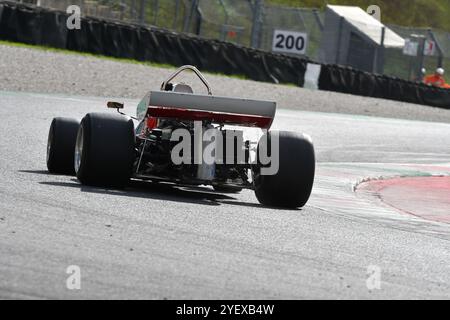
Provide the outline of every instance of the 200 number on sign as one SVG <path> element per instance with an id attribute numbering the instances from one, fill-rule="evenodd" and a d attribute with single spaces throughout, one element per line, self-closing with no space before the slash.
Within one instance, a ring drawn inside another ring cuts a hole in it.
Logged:
<path id="1" fill-rule="evenodd" d="M 306 33 L 295 32 L 293 31 L 275 30 L 274 33 L 272 51 L 277 52 L 290 53 L 303 55 L 306 53 L 308 36 Z"/>

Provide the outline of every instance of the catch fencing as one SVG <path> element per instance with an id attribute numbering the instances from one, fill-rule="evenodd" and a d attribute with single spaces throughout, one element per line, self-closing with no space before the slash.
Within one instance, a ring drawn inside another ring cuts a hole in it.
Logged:
<path id="1" fill-rule="evenodd" d="M 404 54 L 402 49 L 386 49 L 385 60 L 384 74 L 391 76 L 395 76 L 403 79 L 414 80 L 421 77 L 421 68 L 425 68 L 428 74 L 433 73 L 437 67 L 444 67 L 446 71 L 450 71 L 450 33 L 438 30 L 422 28 L 411 28 L 391 25 L 390 28 L 402 37 L 406 39 L 410 39 L 419 44 L 417 55 L 410 56 Z M 422 49 L 425 45 L 431 43 L 436 47 L 432 50 Z M 425 50 L 429 52 L 424 53 Z"/>
<path id="2" fill-rule="evenodd" d="M 265 5 L 263 0 L 18 0 L 18 2 L 30 3 L 44 7 L 65 11 L 69 5 L 79 5 L 83 15 L 87 16 L 117 20 L 129 23 L 158 27 L 179 32 L 194 34 L 209 39 L 216 39 L 271 52 L 274 44 L 274 32 L 279 29 L 307 33 L 306 51 L 300 57 L 331 64 L 335 62 L 321 59 L 321 42 L 323 37 L 324 13 L 315 9 L 295 8 Z M 397 26 L 387 26 L 402 37 L 419 43 L 420 51 L 414 56 L 404 54 L 403 49 L 386 46 L 382 43 L 375 57 L 362 46 L 358 46 L 350 52 L 347 59 L 359 62 L 356 66 L 374 65 L 373 69 L 367 71 L 414 81 L 421 78 L 421 69 L 426 68 L 428 73 L 432 73 L 436 68 L 441 66 L 450 71 L 450 34 L 442 31 L 427 29 L 409 28 Z M 436 49 L 422 55 L 423 45 L 432 41 Z M 352 63 L 345 61 L 339 64 L 352 66 Z M 383 31 L 379 28 L 376 32 L 381 35 Z M 378 60 L 373 64 L 374 59 Z"/>
<path id="3" fill-rule="evenodd" d="M 315 9 L 294 8 L 262 5 L 263 1 L 253 0 L 21 0 L 17 2 L 36 4 L 43 7 L 65 11 L 69 5 L 78 5 L 83 15 L 163 28 L 179 32 L 194 34 L 205 38 L 222 40 L 249 47 L 271 51 L 273 34 L 276 29 L 281 29 L 308 33 L 308 45 L 305 55 L 312 59 L 317 58 L 320 42 L 322 26 L 322 13 Z"/>

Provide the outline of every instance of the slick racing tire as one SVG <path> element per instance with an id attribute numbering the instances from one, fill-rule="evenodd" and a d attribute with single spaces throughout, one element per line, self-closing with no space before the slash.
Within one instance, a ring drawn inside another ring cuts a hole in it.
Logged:
<path id="1" fill-rule="evenodd" d="M 263 147 L 271 153 L 276 150 L 271 150 L 271 141 L 278 136 L 279 148 L 279 164 L 278 171 L 270 175 L 266 175 L 262 174 L 262 168 L 270 166 L 266 164 L 264 167 L 259 160 L 253 172 L 255 193 L 258 200 L 261 204 L 271 207 L 294 208 L 299 208 L 304 206 L 308 201 L 313 187 L 315 172 L 315 154 L 313 145 L 311 141 L 307 136 L 297 133 L 281 131 L 273 131 L 264 135 L 258 145 L 258 155 L 261 148 Z M 271 154 L 271 158 L 274 159 L 274 154 Z"/>
<path id="2" fill-rule="evenodd" d="M 76 141 L 74 158 L 76 175 L 78 179 L 82 184 L 91 186 L 123 188 L 127 185 L 131 177 L 134 158 L 135 137 L 133 121 L 127 117 L 119 115 L 98 113 L 90 113 L 83 118 L 79 127 Z"/>
<path id="3" fill-rule="evenodd" d="M 47 157 L 46 159 L 48 171 L 54 174 L 60 174 L 75 175 L 74 162 L 74 156 L 77 134 L 80 123 L 78 120 L 66 118 L 53 118 L 48 135 L 47 150 Z"/>

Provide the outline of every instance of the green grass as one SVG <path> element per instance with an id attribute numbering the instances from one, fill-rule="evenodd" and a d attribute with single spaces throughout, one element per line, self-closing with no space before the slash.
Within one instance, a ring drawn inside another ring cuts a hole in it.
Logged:
<path id="1" fill-rule="evenodd" d="M 381 7 L 382 21 L 387 24 L 392 24 L 413 27 L 428 27 L 450 31 L 450 0 L 265 0 L 266 4 L 299 7 L 325 8 L 326 4 L 349 5 L 359 6 L 365 9 L 370 5 L 377 5 Z"/>
<path id="2" fill-rule="evenodd" d="M 8 41 L 0 40 L 0 45 L 10 46 L 17 47 L 33 49 L 64 54 L 82 56 L 90 57 L 118 62 L 125 63 L 135 64 L 168 69 L 176 69 L 176 67 L 168 64 L 164 64 L 146 61 L 140 61 L 131 59 L 123 58 L 119 58 L 102 55 L 88 53 L 55 48 L 45 46 L 37 45 L 33 45 Z M 226 76 L 232 78 L 244 80 L 248 80 L 247 76 L 241 75 L 227 75 L 219 73 L 209 72 L 202 72 L 209 75 L 222 76 Z"/>

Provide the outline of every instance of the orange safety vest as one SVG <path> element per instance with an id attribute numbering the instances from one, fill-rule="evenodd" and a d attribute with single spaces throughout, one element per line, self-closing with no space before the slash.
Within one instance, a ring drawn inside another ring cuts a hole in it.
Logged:
<path id="1" fill-rule="evenodd" d="M 438 87 L 444 87 L 445 83 L 445 79 L 441 76 L 434 74 L 425 77 L 423 82 L 428 85 L 430 85 Z"/>

